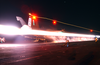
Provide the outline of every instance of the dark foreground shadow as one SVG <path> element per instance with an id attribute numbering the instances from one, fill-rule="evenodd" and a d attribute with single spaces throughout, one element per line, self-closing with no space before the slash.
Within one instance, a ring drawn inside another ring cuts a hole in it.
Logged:
<path id="1" fill-rule="evenodd" d="M 88 52 L 90 53 L 81 59 L 81 60 L 74 64 L 75 65 L 87 65 L 92 61 L 94 57 L 93 52 Z"/>

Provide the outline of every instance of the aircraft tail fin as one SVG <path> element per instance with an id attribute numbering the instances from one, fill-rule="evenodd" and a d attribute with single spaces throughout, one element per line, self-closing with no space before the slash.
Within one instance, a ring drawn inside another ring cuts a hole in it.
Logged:
<path id="1" fill-rule="evenodd" d="M 26 23 L 21 17 L 17 16 L 16 17 L 17 21 L 21 21 L 20 22 L 22 26 L 25 25 L 26 25 Z"/>
<path id="2" fill-rule="evenodd" d="M 28 26 L 32 29 L 39 29 L 39 25 L 37 20 L 33 20 L 30 16 L 28 20 Z M 20 22 L 22 26 L 24 25 L 27 25 L 26 23 L 21 17 L 17 16 L 16 17 L 17 21 L 21 21 Z"/>

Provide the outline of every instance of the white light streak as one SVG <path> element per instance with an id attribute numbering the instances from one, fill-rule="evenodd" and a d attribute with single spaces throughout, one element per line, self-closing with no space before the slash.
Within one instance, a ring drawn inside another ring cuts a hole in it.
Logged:
<path id="1" fill-rule="evenodd" d="M 24 44 L 0 44 L 0 47 L 15 47 L 26 46 Z"/>
<path id="2" fill-rule="evenodd" d="M 32 30 L 26 25 L 24 26 L 20 29 L 16 27 L 12 26 L 8 26 L 0 25 L 0 34 L 14 35 L 44 35 L 57 36 L 71 36 L 84 37 L 95 37 L 95 35 L 82 34 L 70 33 L 65 33 L 53 32 L 49 31 L 37 30 Z M 100 38 L 99 34 L 98 36 L 97 34 L 96 37 Z"/>

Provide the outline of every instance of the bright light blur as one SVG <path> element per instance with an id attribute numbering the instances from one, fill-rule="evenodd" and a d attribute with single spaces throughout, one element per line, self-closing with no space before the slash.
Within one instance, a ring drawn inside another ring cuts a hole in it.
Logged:
<path id="1" fill-rule="evenodd" d="M 56 20 L 53 20 L 53 24 L 55 25 L 56 24 Z"/>
<path id="2" fill-rule="evenodd" d="M 28 14 L 31 15 L 31 13 Z"/>
<path id="3" fill-rule="evenodd" d="M 6 34 L 13 35 L 20 34 L 18 32 L 20 31 L 19 28 L 18 28 L 14 26 L 10 26 L 0 25 L 0 34 Z"/>
<path id="4" fill-rule="evenodd" d="M 93 32 L 92 28 L 90 31 L 91 32 Z"/>
<path id="5" fill-rule="evenodd" d="M 94 38 L 90 37 L 91 38 L 87 37 L 75 37 L 77 38 L 74 37 L 71 39 L 66 38 L 70 41 L 68 42 L 72 42 L 85 41 L 89 41 L 96 40 Z M 64 39 L 58 39 L 60 40 L 55 39 L 54 42 L 66 42 L 66 40 Z"/>
<path id="6" fill-rule="evenodd" d="M 36 19 L 36 16 L 31 17 L 34 19 Z"/>
<path id="7" fill-rule="evenodd" d="M 15 47 L 26 46 L 25 44 L 0 44 L 0 47 Z"/>
<path id="8" fill-rule="evenodd" d="M 24 24 L 22 28 L 21 26 L 21 30 L 22 30 L 26 31 L 27 29 L 27 31 L 32 30 L 29 26 L 25 25 Z"/>
<path id="9" fill-rule="evenodd" d="M 19 28 L 12 26 L 8 26 L 0 25 L 0 34 L 14 35 L 44 35 L 56 41 L 63 42 L 61 41 L 65 41 L 66 35 L 68 37 L 69 36 L 73 38 L 69 40 L 72 41 L 76 41 L 76 40 L 80 41 L 84 41 L 85 39 L 85 41 L 90 40 L 94 40 L 94 37 L 100 38 L 100 36 L 99 35 L 95 35 L 83 34 L 69 33 L 61 33 L 57 31 L 50 31 L 36 30 L 32 30 L 29 26 L 25 25 L 23 27 L 22 26 L 20 30 Z M 56 36 L 59 36 L 57 37 L 61 40 L 57 40 Z"/>
<path id="10" fill-rule="evenodd" d="M 31 28 L 30 28 L 26 25 L 25 25 L 20 29 L 16 27 L 12 26 L 8 26 L 0 25 L 0 34 L 4 34 L 13 35 L 46 35 L 59 36 L 71 36 L 84 37 L 95 37 L 95 35 L 83 34 L 69 33 L 65 33 L 53 32 L 49 31 L 37 30 L 31 30 Z M 100 37 L 99 35 L 96 35 L 96 37 Z"/>

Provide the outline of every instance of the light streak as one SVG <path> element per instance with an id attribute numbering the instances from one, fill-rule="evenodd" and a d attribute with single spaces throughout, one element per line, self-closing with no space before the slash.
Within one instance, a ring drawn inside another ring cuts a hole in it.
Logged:
<path id="1" fill-rule="evenodd" d="M 4 34 L 13 35 L 19 34 L 18 31 L 20 31 L 19 28 L 12 26 L 10 26 L 0 25 L 0 34 Z"/>
<path id="2" fill-rule="evenodd" d="M 49 38 L 51 38 L 55 40 L 56 40 L 58 39 L 54 36 L 58 36 L 58 37 L 60 40 L 57 40 L 61 42 L 61 40 L 64 41 L 65 41 L 66 36 L 67 36 L 73 37 L 73 39 L 69 39 L 72 41 L 77 40 L 81 41 L 82 40 L 94 40 L 94 37 L 100 38 L 100 36 L 99 35 L 95 35 L 83 34 L 69 33 L 62 33 L 54 31 L 53 32 L 49 31 L 37 30 L 33 30 L 29 27 L 26 25 L 25 25 L 20 29 L 16 27 L 12 26 L 8 26 L 0 25 L 0 34 L 13 35 L 42 35 L 49 36 Z M 75 37 L 76 37 L 76 38 L 75 39 Z M 78 37 L 78 38 L 77 39 L 77 37 Z"/>
<path id="3" fill-rule="evenodd" d="M 4 34 L 13 35 L 46 35 L 59 36 L 71 36 L 84 37 L 95 37 L 95 35 L 82 34 L 70 33 L 65 33 L 53 32 L 49 31 L 37 30 L 32 30 L 26 25 L 24 26 L 20 29 L 16 27 L 12 26 L 8 26 L 0 25 L 0 34 Z M 96 35 L 96 37 L 100 37 L 99 35 Z"/>
<path id="4" fill-rule="evenodd" d="M 0 44 L 0 47 L 16 47 L 25 46 L 27 45 L 21 44 Z"/>

